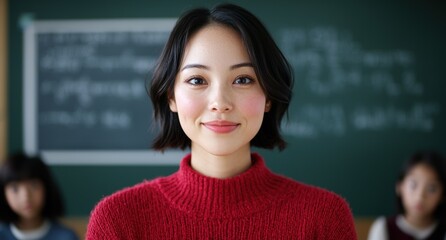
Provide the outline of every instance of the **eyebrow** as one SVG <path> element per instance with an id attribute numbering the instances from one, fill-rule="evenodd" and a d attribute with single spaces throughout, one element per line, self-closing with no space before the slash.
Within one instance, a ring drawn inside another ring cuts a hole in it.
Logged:
<path id="1" fill-rule="evenodd" d="M 208 66 L 200 64 L 189 64 L 185 66 L 180 70 L 182 71 L 186 69 L 192 68 L 196 68 L 208 70 L 211 69 Z M 248 62 L 244 63 L 241 63 L 230 66 L 230 69 L 233 70 L 237 68 L 246 67 L 250 67 L 254 68 L 254 65 L 252 63 Z"/>

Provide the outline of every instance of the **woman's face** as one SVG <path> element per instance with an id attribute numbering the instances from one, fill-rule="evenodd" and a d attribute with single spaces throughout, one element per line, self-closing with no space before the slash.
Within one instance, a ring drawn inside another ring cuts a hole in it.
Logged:
<path id="1" fill-rule="evenodd" d="M 7 202 L 11 208 L 21 219 L 32 220 L 40 217 L 42 209 L 44 205 L 45 192 L 43 182 L 37 179 L 29 179 L 31 180 L 14 181 L 7 184 L 4 189 Z"/>
<path id="2" fill-rule="evenodd" d="M 177 75 L 174 88 L 174 98 L 170 100 L 170 108 L 173 112 L 177 112 L 182 129 L 191 140 L 193 151 L 202 151 L 220 156 L 233 154 L 243 150 L 249 150 L 250 142 L 260 129 L 265 111 L 270 107 L 267 101 L 245 47 L 239 35 L 234 30 L 220 25 L 212 24 L 205 27 L 194 34 L 186 46 L 180 69 Z"/>
<path id="3" fill-rule="evenodd" d="M 401 196 L 406 215 L 418 218 L 431 218 L 433 213 L 440 202 L 442 197 L 443 189 L 435 171 L 428 165 L 421 163 L 413 167 L 402 181 L 397 187 L 397 191 Z"/>

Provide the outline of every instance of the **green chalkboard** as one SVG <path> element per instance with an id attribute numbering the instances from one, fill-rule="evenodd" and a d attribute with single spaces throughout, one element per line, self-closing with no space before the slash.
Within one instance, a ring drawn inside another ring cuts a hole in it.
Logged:
<path id="1" fill-rule="evenodd" d="M 400 164 L 417 149 L 433 149 L 446 154 L 446 112 L 445 83 L 446 29 L 445 4 L 433 1 L 383 1 L 366 2 L 346 1 L 333 3 L 321 1 L 301 1 L 292 3 L 288 1 L 261 1 L 240 3 L 259 17 L 265 24 L 292 65 L 296 81 L 288 119 L 283 124 L 283 132 L 289 147 L 282 152 L 257 149 L 266 159 L 268 165 L 276 172 L 307 183 L 320 186 L 339 193 L 348 200 L 356 216 L 373 216 L 392 213 L 394 209 L 394 182 Z M 52 168 L 63 189 L 70 216 L 87 216 L 96 202 L 104 196 L 126 186 L 174 172 L 182 152 L 169 153 L 155 161 L 146 155 L 153 134 L 150 123 L 151 106 L 147 97 L 140 91 L 151 70 L 151 64 L 159 52 L 166 34 L 151 30 L 133 32 L 124 29 L 107 31 L 92 28 L 94 22 L 113 21 L 115 27 L 130 20 L 176 19 L 184 10 L 198 6 L 211 6 L 217 2 L 199 1 L 151 2 L 134 0 L 123 2 L 82 0 L 63 3 L 54 0 L 42 1 L 13 1 L 9 3 L 9 52 L 8 63 L 9 123 L 8 148 L 10 152 L 24 149 L 37 152 L 50 152 Z M 26 36 L 33 25 L 34 58 L 29 59 Z M 35 75 L 29 79 L 25 66 L 32 60 Z M 69 31 L 70 26 L 80 23 L 89 31 Z M 35 95 L 34 101 L 26 100 L 29 94 Z M 62 31 L 50 24 L 62 24 Z"/>
<path id="2" fill-rule="evenodd" d="M 141 128 L 150 121 L 151 106 L 148 102 L 144 79 L 149 75 L 167 39 L 173 20 L 163 31 L 146 29 L 132 32 L 126 27 L 138 24 L 144 27 L 160 25 L 160 21 L 133 21 L 123 24 L 123 29 L 117 29 L 116 21 L 107 22 L 101 21 L 37 21 L 30 26 L 25 29 L 33 29 L 33 34 L 36 44 L 34 51 L 35 61 L 34 66 L 29 66 L 29 71 L 36 72 L 35 78 L 25 79 L 36 82 L 36 87 L 31 90 L 37 95 L 28 102 L 37 100 L 35 118 L 29 117 L 36 125 L 36 146 L 37 150 L 48 149 L 56 150 L 79 149 L 93 150 L 100 149 L 145 149 L 149 144 L 148 139 L 154 138 Z M 108 25 L 114 29 L 103 31 Z M 24 94 L 26 99 L 33 94 Z M 32 50 L 25 51 L 25 57 Z M 133 138 L 122 137 L 129 135 Z"/>

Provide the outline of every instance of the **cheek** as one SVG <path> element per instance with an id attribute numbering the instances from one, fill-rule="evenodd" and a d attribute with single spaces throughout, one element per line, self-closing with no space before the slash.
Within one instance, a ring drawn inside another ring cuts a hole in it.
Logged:
<path id="1" fill-rule="evenodd" d="M 431 197 L 431 201 L 434 205 L 438 205 L 442 200 L 442 192 L 438 192 L 434 194 L 433 193 Z"/>
<path id="2" fill-rule="evenodd" d="M 36 197 L 35 202 L 36 207 L 39 209 L 43 209 L 45 204 L 45 194 L 43 194 L 38 197 Z"/>
<path id="3" fill-rule="evenodd" d="M 14 202 L 15 204 L 18 200 L 16 196 L 17 195 L 12 192 L 7 190 L 4 191 L 4 192 L 6 199 L 7 203 L 12 207 L 14 206 Z"/>
<path id="4" fill-rule="evenodd" d="M 262 94 L 253 94 L 255 95 L 251 95 L 244 97 L 241 101 L 240 99 L 239 104 L 240 110 L 246 114 L 246 116 L 255 117 L 260 115 L 263 116 L 265 109 L 266 99 L 264 95 Z"/>
<path id="5" fill-rule="evenodd" d="M 400 196 L 404 205 L 406 205 L 412 201 L 413 197 L 410 197 L 414 194 L 410 187 L 409 188 L 408 184 L 403 184 L 400 190 Z"/>
<path id="6" fill-rule="evenodd" d="M 184 119 L 193 118 L 197 117 L 201 112 L 205 105 L 204 101 L 195 95 L 187 94 L 183 93 L 179 91 L 175 93 L 175 98 L 177 109 L 178 115 L 180 119 Z"/>
<path id="7" fill-rule="evenodd" d="M 407 193 L 403 191 L 401 194 L 401 199 L 404 206 L 405 204 L 406 208 L 407 206 L 410 202 L 413 202 L 410 200 L 414 198 L 409 197 L 413 194 Z"/>

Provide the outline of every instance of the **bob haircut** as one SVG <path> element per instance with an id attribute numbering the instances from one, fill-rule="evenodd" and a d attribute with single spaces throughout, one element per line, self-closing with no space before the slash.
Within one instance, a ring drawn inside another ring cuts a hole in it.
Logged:
<path id="1" fill-rule="evenodd" d="M 39 156 L 29 157 L 22 153 L 17 153 L 7 158 L 7 159 L 0 169 L 0 184 L 2 191 L 0 199 L 0 221 L 7 222 L 13 222 L 17 221 L 21 218 L 12 210 L 7 202 L 5 194 L 5 187 L 12 182 L 34 179 L 42 181 L 45 193 L 44 204 L 41 214 L 45 218 L 54 220 L 58 217 L 61 217 L 64 213 L 64 207 L 62 197 L 58 188 L 52 177 L 49 169 L 41 159 Z"/>
<path id="2" fill-rule="evenodd" d="M 270 111 L 266 112 L 260 130 L 251 141 L 251 146 L 271 149 L 278 147 L 281 151 L 287 146 L 280 133 L 280 126 L 283 116 L 287 111 L 292 97 L 293 79 L 291 67 L 264 26 L 253 14 L 238 6 L 231 4 L 221 4 L 211 9 L 199 8 L 188 11 L 178 19 L 172 31 L 155 68 L 149 92 L 154 110 L 154 117 L 160 126 L 160 131 L 153 144 L 154 149 L 163 151 L 167 148 L 177 148 L 184 149 L 191 146 L 190 140 L 181 128 L 177 113 L 170 111 L 169 100 L 173 98 L 175 80 L 181 64 L 186 46 L 193 35 L 201 29 L 211 24 L 217 24 L 231 28 L 239 34 L 247 51 L 265 96 L 271 103 Z"/>
<path id="3" fill-rule="evenodd" d="M 404 163 L 397 180 L 397 184 L 400 184 L 411 170 L 416 166 L 420 164 L 423 164 L 430 167 L 436 174 L 437 178 L 441 185 L 442 189 L 442 198 L 439 204 L 433 213 L 434 217 L 438 220 L 444 221 L 446 212 L 445 213 L 446 208 L 445 204 L 446 198 L 446 165 L 444 157 L 437 153 L 432 151 L 419 151 L 415 153 Z M 405 214 L 405 211 L 400 194 L 396 195 L 397 204 L 397 208 L 398 214 Z"/>

